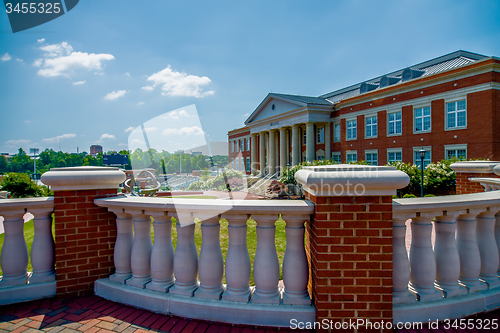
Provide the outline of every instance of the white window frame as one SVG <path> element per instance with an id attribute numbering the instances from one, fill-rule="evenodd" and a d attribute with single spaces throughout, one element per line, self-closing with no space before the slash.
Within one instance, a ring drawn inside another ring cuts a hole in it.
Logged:
<path id="1" fill-rule="evenodd" d="M 453 145 L 444 145 L 445 154 L 444 155 L 444 159 L 448 159 L 448 151 L 453 151 L 453 149 L 456 153 L 459 150 L 465 150 L 465 159 L 467 159 L 467 144 L 455 144 Z M 456 159 L 457 155 L 455 152 L 455 157 Z"/>
<path id="2" fill-rule="evenodd" d="M 234 152 L 234 148 L 233 144 L 234 144 L 232 140 L 229 141 L 230 145 L 231 152 Z"/>
<path id="3" fill-rule="evenodd" d="M 393 153 L 395 154 L 400 153 L 401 155 L 401 160 L 394 160 L 391 162 L 399 161 L 403 162 L 403 149 L 401 148 L 388 148 L 387 151 L 387 163 L 390 163 L 391 161 L 389 155 L 389 154 Z"/>
<path id="4" fill-rule="evenodd" d="M 346 141 L 352 141 L 357 140 L 357 120 L 356 118 L 354 119 L 346 119 Z M 349 133 L 352 133 L 353 137 L 349 137 Z M 354 124 L 354 126 L 349 127 L 350 124 Z"/>
<path id="5" fill-rule="evenodd" d="M 306 134 L 306 130 L 304 127 L 302 130 L 302 145 L 306 145 L 307 136 Z"/>
<path id="6" fill-rule="evenodd" d="M 378 150 L 376 149 L 372 149 L 370 150 L 365 150 L 365 161 L 369 162 L 367 155 L 370 154 L 376 154 L 376 164 L 371 164 L 370 162 L 370 165 L 376 165 L 374 166 L 378 165 L 378 160 L 379 162 L 378 155 Z"/>
<path id="7" fill-rule="evenodd" d="M 251 170 L 251 161 L 249 157 L 247 157 L 246 159 L 245 157 L 245 162 L 246 172 L 250 172 Z"/>
<path id="8" fill-rule="evenodd" d="M 341 124 L 339 123 L 335 124 L 334 124 L 333 142 L 340 142 L 341 140 Z M 337 127 L 338 129 L 338 134 L 337 131 Z"/>
<path id="9" fill-rule="evenodd" d="M 348 150 L 350 151 L 346 151 L 346 163 L 352 162 L 356 162 L 358 161 L 357 154 L 357 150 Z M 355 155 L 355 160 L 349 160 L 349 156 Z"/>
<path id="10" fill-rule="evenodd" d="M 244 140 L 246 139 L 241 139 L 240 143 L 240 147 L 242 152 L 245 151 L 245 144 Z"/>
<path id="11" fill-rule="evenodd" d="M 316 143 L 321 144 L 323 144 L 325 141 L 325 127 L 317 127 L 316 132 Z"/>
<path id="12" fill-rule="evenodd" d="M 332 159 L 331 157 L 332 162 L 336 162 L 336 157 L 338 157 L 338 163 L 341 163 L 341 152 L 339 151 L 337 152 L 332 152 Z"/>
<path id="13" fill-rule="evenodd" d="M 316 158 L 316 160 L 324 160 L 325 158 L 325 151 L 322 149 L 320 149 L 315 152 Z"/>
<path id="14" fill-rule="evenodd" d="M 428 133 L 432 131 L 432 110 L 430 105 L 425 105 L 427 106 L 415 107 L 413 110 L 413 132 L 414 134 L 419 133 Z M 422 114 L 419 118 L 422 123 L 422 130 L 417 130 L 417 110 L 421 110 L 420 109 L 422 110 Z M 424 129 L 424 119 L 428 117 L 429 119 L 429 127 L 428 129 Z M 428 116 L 424 115 L 424 110 L 429 107 L 429 114 Z"/>
<path id="15" fill-rule="evenodd" d="M 387 135 L 388 137 L 397 136 L 401 136 L 402 134 L 402 111 L 396 111 L 394 112 L 388 112 L 387 115 Z M 399 113 L 401 115 L 401 119 L 397 120 L 396 118 L 392 121 L 390 120 L 390 115 L 395 115 Z M 399 132 L 397 132 L 397 124 L 398 120 L 401 124 L 401 131 Z M 390 133 L 390 129 L 391 125 L 392 122 L 394 123 L 394 128 L 395 132 L 394 133 Z"/>
<path id="16" fill-rule="evenodd" d="M 235 148 L 235 152 L 238 152 L 239 150 L 239 145 L 238 140 L 235 140 L 234 142 Z"/>
<path id="17" fill-rule="evenodd" d="M 234 159 L 231 159 L 231 169 L 234 170 L 235 170 L 234 167 Z"/>
<path id="18" fill-rule="evenodd" d="M 251 139 L 250 137 L 246 139 L 246 150 L 249 151 L 250 151 L 251 147 L 250 145 Z"/>
<path id="19" fill-rule="evenodd" d="M 445 130 L 455 130 L 466 129 L 467 127 L 467 98 L 461 97 L 463 98 L 459 98 L 451 100 L 446 100 L 445 103 Z M 450 104 L 455 104 L 455 111 L 451 111 L 456 114 L 455 115 L 455 125 L 457 126 L 448 126 L 448 116 L 449 114 L 448 109 L 448 105 Z M 465 125 L 458 126 L 458 113 L 460 112 L 464 112 L 465 114 Z M 462 101 L 466 102 L 465 103 L 465 109 L 461 110 L 457 110 L 458 102 Z"/>
<path id="20" fill-rule="evenodd" d="M 375 115 L 365 115 L 365 138 L 377 138 L 378 134 L 378 117 L 375 113 Z M 375 122 L 374 124 L 372 120 L 369 125 L 368 123 L 368 119 L 372 119 L 375 118 Z M 371 135 L 368 135 L 368 130 L 369 126 L 370 128 Z M 373 128 L 375 133 L 374 135 L 373 133 Z"/>
<path id="21" fill-rule="evenodd" d="M 424 149 L 426 152 L 429 151 L 429 157 L 428 159 L 424 158 L 424 169 L 428 164 L 432 163 L 432 146 L 427 146 L 421 147 L 423 146 L 419 146 L 417 147 L 413 147 L 413 163 L 418 166 L 419 170 L 420 168 L 420 159 L 417 155 L 421 149 Z"/>

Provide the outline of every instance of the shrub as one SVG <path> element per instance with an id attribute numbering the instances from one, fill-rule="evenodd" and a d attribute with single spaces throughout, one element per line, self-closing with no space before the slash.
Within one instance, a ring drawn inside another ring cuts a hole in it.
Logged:
<path id="1" fill-rule="evenodd" d="M 277 196 L 285 195 L 287 192 L 287 186 L 284 184 L 276 180 L 273 180 L 269 186 L 266 192 L 271 195 L 279 195 Z"/>
<path id="2" fill-rule="evenodd" d="M 0 186 L 2 190 L 10 192 L 11 196 L 14 198 L 38 197 L 45 196 L 52 196 L 53 192 L 46 186 L 40 186 L 30 179 L 28 175 L 24 173 L 9 173 L 3 177 L 0 183 Z"/>

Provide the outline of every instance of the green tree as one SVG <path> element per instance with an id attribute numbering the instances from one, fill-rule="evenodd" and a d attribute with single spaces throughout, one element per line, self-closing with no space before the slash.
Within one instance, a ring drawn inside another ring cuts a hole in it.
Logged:
<path id="1" fill-rule="evenodd" d="M 4 155 L 0 155 L 0 174 L 7 172 L 8 165 L 7 160 Z"/>
<path id="2" fill-rule="evenodd" d="M 9 173 L 5 176 L 4 176 L 0 182 L 0 188 L 5 191 L 8 191 L 15 198 L 37 197 L 53 195 L 53 192 L 49 190 L 48 186 L 40 186 L 30 179 L 29 175 L 24 173 Z"/>

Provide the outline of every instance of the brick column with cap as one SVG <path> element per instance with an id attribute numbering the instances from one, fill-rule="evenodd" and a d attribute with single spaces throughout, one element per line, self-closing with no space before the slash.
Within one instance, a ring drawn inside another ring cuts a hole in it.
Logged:
<path id="1" fill-rule="evenodd" d="M 478 182 L 471 181 L 472 178 L 499 178 L 500 176 L 494 172 L 494 167 L 500 164 L 500 161 L 463 161 L 454 163 L 450 167 L 456 172 L 456 194 L 467 194 L 485 192 L 484 187 Z"/>
<path id="2" fill-rule="evenodd" d="M 118 185 L 125 180 L 125 173 L 117 168 L 84 166 L 86 167 L 54 168 L 42 175 L 41 180 L 44 184 L 49 185 L 54 192 L 55 238 L 55 260 L 57 296 L 63 298 L 75 297 L 92 294 L 94 290 L 94 280 L 107 277 L 114 271 L 113 256 L 114 245 L 116 238 L 116 216 L 105 208 L 94 205 L 94 199 L 112 196 L 116 196 Z"/>
<path id="3" fill-rule="evenodd" d="M 354 321 L 361 319 L 373 322 L 392 321 L 392 195 L 396 194 L 397 189 L 405 187 L 409 182 L 409 178 L 406 174 L 391 167 L 351 165 L 341 165 L 306 167 L 296 173 L 295 178 L 305 189 L 307 199 L 315 203 L 316 209 L 313 217 L 306 227 L 308 257 L 311 270 L 309 290 L 316 308 L 316 321 L 326 320 L 336 323 Z"/>

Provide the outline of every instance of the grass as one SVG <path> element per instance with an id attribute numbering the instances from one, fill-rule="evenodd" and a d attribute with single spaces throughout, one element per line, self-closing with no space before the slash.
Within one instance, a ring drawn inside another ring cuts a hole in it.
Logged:
<path id="1" fill-rule="evenodd" d="M 178 195 L 180 196 L 166 197 L 167 198 L 171 198 L 188 199 L 217 199 L 217 197 L 216 196 L 204 195 Z"/>
<path id="2" fill-rule="evenodd" d="M 254 286 L 253 271 L 253 263 L 257 245 L 256 226 L 256 222 L 250 219 L 247 223 L 247 243 L 250 259 L 252 265 L 251 272 L 250 284 Z M 275 241 L 278 258 L 281 267 L 285 251 L 286 242 L 285 227 L 285 222 L 280 218 L 276 223 L 276 234 Z M 24 233 L 30 259 L 28 263 L 28 271 L 32 271 L 31 258 L 31 247 L 34 235 L 34 229 L 33 220 L 32 220 L 24 224 Z M 220 243 L 223 256 L 225 262 L 228 246 L 228 223 L 226 219 L 221 219 L 220 224 Z M 201 221 L 197 220 L 195 228 L 195 241 L 198 254 L 200 253 L 202 241 L 201 226 Z M 172 229 L 172 242 L 175 250 L 177 240 L 177 230 L 174 223 Z M 4 234 L 0 234 L 0 252 L 2 248 L 4 239 Z M 151 236 L 154 243 L 154 230 L 152 226 L 151 231 Z M 54 235 L 54 223 L 51 228 Z M 0 269 L 0 275 L 3 275 L 1 268 Z M 225 282 L 225 275 L 224 277 L 224 284 Z"/>

